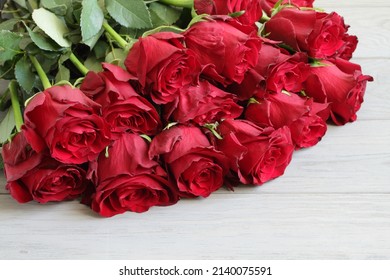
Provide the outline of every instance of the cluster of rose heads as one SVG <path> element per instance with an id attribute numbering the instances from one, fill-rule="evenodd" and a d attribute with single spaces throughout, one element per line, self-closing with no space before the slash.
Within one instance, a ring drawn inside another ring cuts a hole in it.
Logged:
<path id="1" fill-rule="evenodd" d="M 36 95 L 26 106 L 22 130 L 3 149 L 7 187 L 13 198 L 22 203 L 34 200 L 41 203 L 79 198 L 100 215 L 108 217 L 128 211 L 143 212 L 154 206 L 174 205 L 181 198 L 207 197 L 224 185 L 230 188 L 243 184 L 260 185 L 283 174 L 292 157 L 294 151 L 316 145 L 327 131 L 327 121 L 342 125 L 356 120 L 356 114 L 362 103 L 366 85 L 372 78 L 363 74 L 359 65 L 349 62 L 357 43 L 357 38 L 348 34 L 348 27 L 338 14 L 321 12 L 299 6 L 312 7 L 313 1 L 285 1 L 276 13 L 272 10 L 277 0 L 254 0 L 228 1 L 194 0 L 198 14 L 205 13 L 211 15 L 193 25 L 183 33 L 162 32 L 140 38 L 131 49 L 124 63 L 126 70 L 112 64 L 103 63 L 103 72 L 88 72 L 79 89 L 68 86 L 54 86 Z M 266 37 L 259 36 L 257 23 L 264 14 L 271 18 L 263 26 Z M 242 11 L 246 12 L 233 18 L 227 15 Z"/>

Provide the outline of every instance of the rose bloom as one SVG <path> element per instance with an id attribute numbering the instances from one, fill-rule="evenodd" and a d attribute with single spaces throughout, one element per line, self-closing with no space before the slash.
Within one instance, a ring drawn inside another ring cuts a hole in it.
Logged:
<path id="1" fill-rule="evenodd" d="M 283 0 L 282 5 L 293 5 L 297 7 L 313 7 L 313 4 L 314 0 Z M 270 16 L 275 5 L 279 0 L 260 0 L 260 4 L 263 10 Z"/>
<path id="2" fill-rule="evenodd" d="M 102 116 L 110 125 L 114 137 L 119 137 L 120 134 L 128 131 L 141 134 L 153 135 L 157 133 L 161 130 L 162 126 L 158 112 L 151 103 L 135 91 L 128 81 L 133 78 L 130 74 L 118 66 L 106 63 L 102 63 L 104 71 L 97 73 L 89 71 L 79 88 L 89 97 L 102 106 Z"/>
<path id="3" fill-rule="evenodd" d="M 224 154 L 216 150 L 211 144 L 208 139 L 199 128 L 188 126 L 178 125 L 164 131 L 156 136 L 152 141 L 149 153 L 152 158 L 159 157 L 166 163 L 168 169 L 172 175 L 172 179 L 176 181 L 177 186 L 181 193 L 181 196 L 188 197 L 200 196 L 207 197 L 213 192 L 219 189 L 223 185 L 225 176 L 228 170 L 228 161 Z"/>
<path id="4" fill-rule="evenodd" d="M 372 76 L 362 75 L 361 66 L 342 59 L 332 59 L 327 61 L 325 60 L 319 62 L 324 66 L 316 66 L 311 68 L 311 74 L 306 83 L 306 92 L 308 96 L 313 97 L 316 102 L 330 104 L 330 117 L 336 125 L 343 125 L 348 122 L 354 122 L 357 118 L 356 113 L 360 108 L 363 101 L 367 82 L 373 80 Z"/>
<path id="5" fill-rule="evenodd" d="M 262 96 L 268 92 L 274 92 L 281 93 L 283 90 L 297 93 L 304 89 L 304 83 L 310 73 L 310 68 L 307 55 L 300 53 L 295 53 L 293 56 L 283 49 L 280 49 L 274 42 L 270 42 L 263 44 L 259 52 L 257 64 L 254 68 L 249 70 L 241 84 L 236 84 L 232 85 L 227 89 L 231 92 L 237 94 L 240 100 L 249 100 L 253 95 Z"/>
<path id="6" fill-rule="evenodd" d="M 221 15 L 229 15 L 237 12 L 246 11 L 242 15 L 236 18 L 240 22 L 247 25 L 252 25 L 259 20 L 262 16 L 262 8 L 259 0 L 255 0 L 194 0 L 194 7 L 197 13 L 198 14 Z"/>
<path id="7" fill-rule="evenodd" d="M 248 26 L 244 26 L 228 17 L 217 18 L 199 22 L 193 25 L 184 33 L 186 46 L 195 53 L 202 66 L 202 73 L 208 78 L 220 83 L 225 86 L 235 82 L 240 83 L 243 79 L 245 74 L 248 70 L 256 65 L 259 50 L 261 47 L 261 39 L 257 36 L 257 32 L 255 28 Z"/>
<path id="8" fill-rule="evenodd" d="M 235 96 L 218 88 L 204 80 L 197 85 L 190 86 L 183 88 L 179 97 L 177 104 L 173 103 L 165 107 L 173 122 L 185 123 L 190 121 L 201 126 L 210 123 L 220 122 L 222 119 L 233 118 L 237 118 L 242 114 L 243 108 L 237 104 Z"/>
<path id="9" fill-rule="evenodd" d="M 200 73 L 200 67 L 196 57 L 192 51 L 185 48 L 182 42 L 184 38 L 182 35 L 169 32 L 159 32 L 138 40 L 131 49 L 124 63 L 127 69 L 133 76 L 137 77 L 141 87 L 146 93 L 151 95 L 152 100 L 157 104 L 165 104 L 171 102 L 176 99 L 182 87 L 196 82 Z"/>
<path id="10" fill-rule="evenodd" d="M 101 111 L 101 106 L 87 97 L 78 89 L 67 86 L 54 86 L 46 90 L 37 94 L 28 104 L 24 113 L 24 124 L 22 127 L 25 136 L 28 142 L 35 151 L 39 153 L 48 148 L 52 157 L 61 162 L 71 164 L 80 164 L 95 159 L 99 154 L 110 142 L 110 133 L 108 125 L 100 115 Z"/>
<path id="11" fill-rule="evenodd" d="M 290 129 L 293 142 L 297 149 L 311 147 L 318 143 L 326 133 L 327 129 L 326 121 L 329 115 L 328 104 L 324 104 L 313 102 L 313 100 L 301 97 L 296 94 L 288 94 L 280 93 L 278 94 L 267 94 L 264 98 L 260 98 L 248 105 L 245 115 L 246 119 L 261 127 L 272 127 L 278 129 L 286 126 Z"/>
<path id="12" fill-rule="evenodd" d="M 307 52 L 311 57 L 318 58 L 323 58 L 338 57 L 346 59 L 350 59 L 354 50 L 356 49 L 357 40 L 355 36 L 347 35 L 348 27 L 341 16 L 334 12 L 329 14 L 312 10 L 300 10 L 296 8 L 284 8 L 270 19 L 265 26 L 266 33 L 269 33 L 268 38 L 273 40 L 280 41 L 298 51 Z"/>
<path id="13" fill-rule="evenodd" d="M 253 184 L 260 185 L 270 180 L 283 175 L 286 168 L 291 160 L 294 147 L 291 137 L 289 128 L 286 126 L 276 130 L 270 127 L 264 129 L 257 126 L 250 121 L 242 120 L 226 120 L 219 125 L 218 130 L 223 138 L 217 142 L 217 148 L 225 154 L 230 159 L 230 168 L 236 175 L 240 183 L 247 184 Z M 234 183 L 232 178 L 230 182 Z"/>
<path id="14" fill-rule="evenodd" d="M 2 151 L 2 155 L 4 162 L 4 169 L 7 180 L 6 188 L 14 199 L 21 203 L 25 203 L 34 200 L 40 203 L 45 203 L 55 201 L 60 201 L 73 199 L 78 197 L 84 192 L 86 184 L 85 176 L 86 172 L 81 168 L 75 165 L 63 164 L 56 161 L 44 154 L 35 152 L 28 143 L 24 136 L 23 132 L 20 132 L 8 143 L 3 146 Z"/>
<path id="15" fill-rule="evenodd" d="M 287 55 L 281 55 L 280 61 L 275 65 L 269 69 L 269 73 L 267 73 L 266 86 L 267 90 L 275 92 L 280 93 L 285 90 L 291 93 L 297 93 L 303 90 L 304 86 L 303 86 L 310 72 L 310 67 L 308 63 L 307 56 L 301 53 L 297 53 L 291 56 Z"/>
<path id="16" fill-rule="evenodd" d="M 166 206 L 174 204 L 178 201 L 178 191 L 168 179 L 166 172 L 163 169 L 156 161 L 149 159 L 148 154 L 148 146 L 146 140 L 135 134 L 129 133 L 123 135 L 112 144 L 108 150 L 108 156 L 102 153 L 97 162 L 91 164 L 90 176 L 94 172 L 94 182 L 96 186 L 91 192 L 91 197 L 83 200 L 83 203 L 89 204 L 94 211 L 105 217 L 109 217 L 129 211 L 136 212 L 144 212 L 153 206 Z"/>

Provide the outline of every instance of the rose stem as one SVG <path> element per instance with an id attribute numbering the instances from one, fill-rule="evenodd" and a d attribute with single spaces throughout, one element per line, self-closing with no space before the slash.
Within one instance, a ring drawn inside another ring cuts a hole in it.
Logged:
<path id="1" fill-rule="evenodd" d="M 12 80 L 9 85 L 10 94 L 11 98 L 12 107 L 13 109 L 16 127 L 16 129 L 19 133 L 21 131 L 21 127 L 23 124 L 23 119 L 20 108 L 20 105 L 17 94 L 17 82 L 14 80 Z"/>
<path id="2" fill-rule="evenodd" d="M 204 127 L 210 130 L 217 139 L 221 140 L 224 138 L 215 130 L 216 126 L 215 124 L 207 124 L 205 125 L 204 126 Z"/>
<path id="3" fill-rule="evenodd" d="M 119 45 L 122 49 L 126 49 L 127 45 L 128 45 L 127 41 L 122 38 L 107 22 L 104 22 L 103 24 L 103 28 L 110 34 Z"/>
<path id="4" fill-rule="evenodd" d="M 42 67 L 38 61 L 34 56 L 30 55 L 29 57 L 37 72 L 41 80 L 42 84 L 45 90 L 51 87 L 52 86 L 47 76 Z"/>
<path id="5" fill-rule="evenodd" d="M 188 8 L 192 8 L 194 4 L 194 0 L 160 0 L 157 2 L 160 2 L 164 4 L 170 5 L 178 7 Z"/>
<path id="6" fill-rule="evenodd" d="M 81 62 L 74 54 L 72 51 L 69 58 L 71 61 L 75 66 L 84 76 L 88 73 L 89 69 L 83 64 Z"/>
<path id="7" fill-rule="evenodd" d="M 260 23 L 265 23 L 271 19 L 272 18 L 268 17 L 268 16 L 263 10 L 263 13 L 261 18 L 260 21 L 259 19 Z"/>

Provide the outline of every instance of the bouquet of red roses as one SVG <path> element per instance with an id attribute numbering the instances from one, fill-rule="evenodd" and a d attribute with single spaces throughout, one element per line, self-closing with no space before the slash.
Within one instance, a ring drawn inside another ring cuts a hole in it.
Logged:
<path id="1" fill-rule="evenodd" d="M 327 13 L 313 8 L 313 1 L 239 0 L 177 0 L 143 1 L 106 0 L 102 6 L 95 0 L 70 1 L 66 0 L 2 1 L 2 21 L 0 25 L 0 76 L 9 81 L 9 88 L 0 96 L 0 109 L 4 111 L 0 127 L 6 187 L 14 199 L 21 203 L 33 200 L 41 203 L 78 199 L 100 215 L 108 217 L 128 211 L 143 212 L 154 206 L 171 206 L 183 198 L 206 197 L 223 186 L 233 189 L 241 184 L 260 185 L 283 174 L 291 159 L 294 151 L 316 145 L 326 133 L 327 121 L 340 126 L 356 120 L 370 76 L 363 75 L 360 66 L 349 61 L 357 45 L 357 37 L 348 34 L 348 27 L 337 13 Z"/>

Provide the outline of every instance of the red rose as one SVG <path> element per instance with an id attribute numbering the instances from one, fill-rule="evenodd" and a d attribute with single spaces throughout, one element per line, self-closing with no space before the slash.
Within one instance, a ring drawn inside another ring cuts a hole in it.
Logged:
<path id="1" fill-rule="evenodd" d="M 263 129 L 248 121 L 240 120 L 226 120 L 219 125 L 218 130 L 224 139 L 218 141 L 217 147 L 230 159 L 230 167 L 237 175 L 240 182 L 244 184 L 255 184 L 260 185 L 283 174 L 292 157 L 294 146 L 292 142 L 289 129 L 285 127 L 275 130 L 271 127 Z"/>
<path id="2" fill-rule="evenodd" d="M 149 101 L 137 94 L 128 81 L 133 77 L 120 67 L 107 63 L 103 63 L 103 72 L 97 73 L 90 71 L 86 76 L 81 85 L 80 89 L 89 97 L 102 106 L 102 114 L 104 119 L 110 124 L 112 133 L 117 137 L 124 132 L 130 131 L 135 133 L 151 135 L 158 133 L 162 127 L 161 121 L 158 112 Z"/>
<path id="3" fill-rule="evenodd" d="M 295 94 L 288 95 L 281 93 L 279 94 L 270 94 L 263 98 L 257 100 L 257 102 L 251 103 L 247 108 L 245 116 L 247 120 L 251 121 L 261 127 L 272 127 L 275 129 L 281 128 L 284 126 L 288 126 L 291 132 L 292 139 L 297 149 L 313 146 L 318 143 L 325 134 L 327 130 L 326 121 L 329 115 L 328 106 L 327 104 L 316 103 L 311 99 L 302 98 Z"/>
<path id="4" fill-rule="evenodd" d="M 154 102 L 158 104 L 165 104 L 171 102 L 176 99 L 181 88 L 197 81 L 200 71 L 199 64 L 193 52 L 185 48 L 182 43 L 183 36 L 181 35 L 169 32 L 160 32 L 138 40 L 131 49 L 125 61 L 125 66 L 130 73 L 138 78 L 140 84 L 146 93 L 150 93 Z"/>
<path id="5" fill-rule="evenodd" d="M 243 108 L 236 103 L 236 99 L 234 95 L 226 92 L 214 86 L 206 81 L 201 81 L 199 85 L 183 88 L 179 97 L 178 104 L 174 103 L 166 108 L 174 122 L 185 123 L 191 121 L 202 126 L 208 123 L 214 123 L 223 119 L 232 118 L 236 118 L 240 116 L 243 110 Z"/>
<path id="6" fill-rule="evenodd" d="M 291 93 L 298 93 L 303 89 L 303 85 L 307 78 L 309 74 L 310 68 L 307 62 L 307 57 L 301 53 L 297 53 L 292 56 L 285 55 L 281 55 L 280 60 L 276 65 L 270 67 L 267 74 L 266 85 L 267 90 L 274 92 L 280 93 L 285 90 Z"/>
<path id="7" fill-rule="evenodd" d="M 313 7 L 313 4 L 314 0 L 283 0 L 281 4 L 284 5 L 293 5 L 297 7 Z M 260 4 L 261 4 L 263 10 L 269 15 L 271 15 L 272 11 L 271 11 L 275 6 L 275 4 L 280 0 L 260 0 Z"/>
<path id="8" fill-rule="evenodd" d="M 36 95 L 28 104 L 24 113 L 24 124 L 22 128 L 26 138 L 34 150 L 39 153 L 48 147 L 53 158 L 64 163 L 80 164 L 95 159 L 98 155 L 110 142 L 110 134 L 108 126 L 104 120 L 100 115 L 100 105 L 94 102 L 84 95 L 80 90 L 66 86 L 54 86 Z"/>
<path id="9" fill-rule="evenodd" d="M 195 53 L 203 68 L 203 74 L 212 79 L 223 84 L 225 86 L 234 82 L 240 83 L 243 79 L 246 72 L 252 67 L 256 65 L 259 50 L 261 46 L 261 41 L 256 32 L 255 28 L 248 26 L 243 26 L 227 17 L 226 20 L 212 20 L 199 22 L 190 27 L 184 34 L 186 46 Z"/>
<path id="10" fill-rule="evenodd" d="M 120 67 L 112 64 L 106 63 L 102 63 L 103 71 L 97 72 L 89 71 L 86 76 L 83 80 L 80 86 L 80 90 L 83 91 L 86 96 L 98 103 L 103 107 L 109 106 L 111 102 L 119 99 L 134 95 L 135 91 L 129 83 L 130 80 L 135 79 L 132 75 Z"/>
<path id="11" fill-rule="evenodd" d="M 308 59 L 306 55 L 302 53 L 296 53 L 292 55 L 280 48 L 270 42 L 270 43 L 263 44 L 258 56 L 258 60 L 256 66 L 247 72 L 242 83 L 232 85 L 227 89 L 231 92 L 237 94 L 240 100 L 247 100 L 255 95 L 260 96 L 264 95 L 267 91 L 280 93 L 284 90 L 291 92 L 297 93 L 303 90 L 303 85 L 307 78 L 310 72 L 310 67 L 308 63 Z"/>
<path id="12" fill-rule="evenodd" d="M 247 25 L 252 25 L 259 20 L 262 16 L 262 8 L 258 0 L 209 0 L 195 0 L 194 4 L 197 14 L 222 15 L 229 15 L 236 12 L 245 11 L 244 14 L 236 18 L 240 22 Z"/>
<path id="13" fill-rule="evenodd" d="M 3 146 L 1 151 L 4 164 L 4 169 L 7 181 L 13 181 L 17 180 L 22 177 L 28 172 L 33 169 L 41 163 L 44 156 L 44 153 L 36 153 L 31 147 L 28 143 L 24 135 L 23 131 L 22 131 L 13 137 L 12 142 L 8 143 Z"/>
<path id="14" fill-rule="evenodd" d="M 342 59 L 333 59 L 328 61 L 320 61 L 325 66 L 319 67 L 317 66 L 311 67 L 311 74 L 306 83 L 306 89 L 305 91 L 308 96 L 313 97 L 316 102 L 323 103 L 330 103 L 331 118 L 335 124 L 342 125 L 346 123 L 355 121 L 357 118 L 356 112 L 359 110 L 364 99 L 364 95 L 366 87 L 367 81 L 373 81 L 372 77 L 362 74 L 360 65 L 358 65 Z"/>
<path id="15" fill-rule="evenodd" d="M 156 161 L 149 159 L 148 154 L 148 145 L 143 138 L 137 135 L 128 133 L 123 135 L 112 144 L 108 151 L 108 158 L 103 152 L 95 165 L 96 170 L 91 170 L 96 173 L 97 177 L 96 187 L 89 202 L 93 210 L 103 216 L 108 217 L 128 211 L 138 212 L 144 212 L 153 206 L 166 206 L 174 204 L 178 201 L 177 191 L 167 179 L 167 174 Z"/>
<path id="16" fill-rule="evenodd" d="M 228 169 L 227 160 L 223 153 L 217 151 L 210 143 L 206 136 L 202 132 L 199 128 L 179 125 L 164 131 L 155 137 L 152 141 L 149 153 L 151 157 L 161 156 L 163 161 L 165 162 L 183 196 L 199 196 L 206 197 L 218 189 L 223 185 L 225 176 Z"/>
<path id="17" fill-rule="evenodd" d="M 60 201 L 73 199 L 79 197 L 85 189 L 85 171 L 78 166 L 62 164 L 42 154 L 38 154 L 33 151 L 21 132 L 16 135 L 11 142 L 4 145 L 2 151 L 2 156 L 4 160 L 4 168 L 7 180 L 6 188 L 10 191 L 11 196 L 20 203 L 25 203 L 32 200 L 42 203 L 53 201 Z"/>
<path id="18" fill-rule="evenodd" d="M 258 57 L 256 65 L 246 73 L 243 80 L 240 84 L 236 83 L 233 84 L 228 87 L 228 90 L 236 94 L 240 100 L 247 100 L 256 95 L 263 95 L 266 91 L 266 80 L 268 77 L 270 70 L 273 66 L 281 61 L 286 55 L 287 57 L 288 52 L 276 46 L 276 44 L 271 44 L 266 43 L 262 45 L 262 46 L 258 54 Z"/>
<path id="19" fill-rule="evenodd" d="M 270 19 L 266 24 L 265 31 L 269 34 L 268 38 L 277 41 L 281 41 L 294 49 L 298 51 L 308 52 L 309 56 L 316 58 L 322 58 L 339 57 L 348 58 L 356 48 L 357 41 L 355 37 L 347 34 L 348 26 L 346 26 L 342 17 L 336 13 L 329 14 L 322 12 L 317 12 L 313 10 L 301 10 L 294 8 L 284 8 Z"/>

